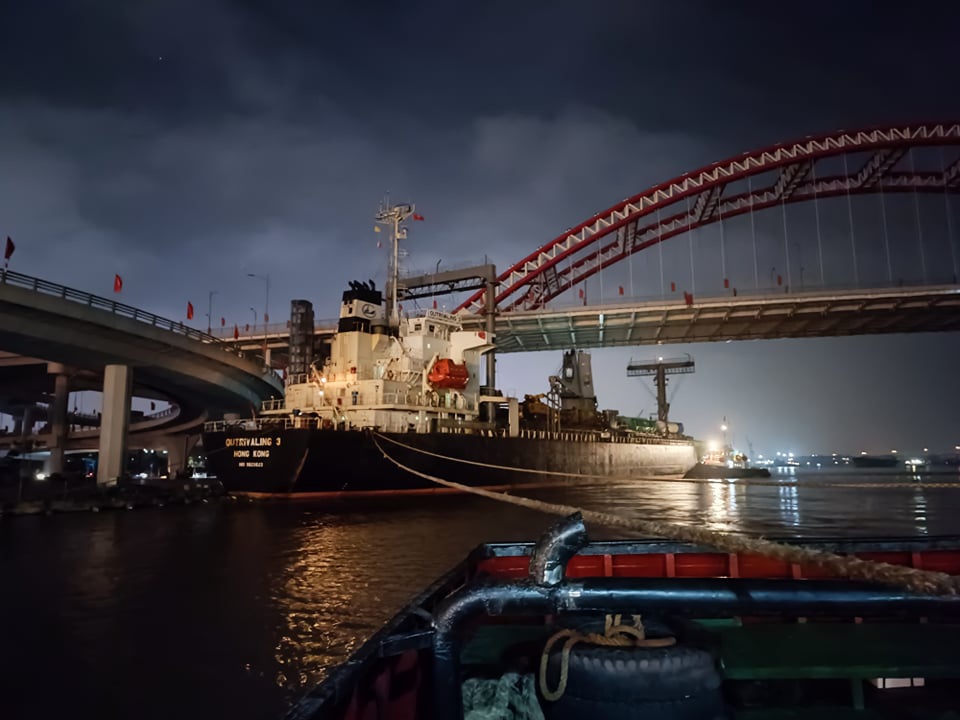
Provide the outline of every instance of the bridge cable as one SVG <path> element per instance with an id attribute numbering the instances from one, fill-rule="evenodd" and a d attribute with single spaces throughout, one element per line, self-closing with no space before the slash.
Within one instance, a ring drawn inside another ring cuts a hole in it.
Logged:
<path id="1" fill-rule="evenodd" d="M 686 203 L 690 257 L 691 277 L 691 294 L 695 296 L 696 292 L 694 254 L 694 238 L 695 228 L 694 221 L 690 212 L 690 199 L 687 195 Z"/>
<path id="2" fill-rule="evenodd" d="M 753 251 L 754 270 L 755 280 L 755 290 L 759 290 L 759 283 L 758 260 L 756 241 L 754 207 L 754 195 L 752 189 L 752 181 L 749 174 L 747 178 L 748 188 L 748 192 L 750 200 L 750 210 L 749 210 Z"/>
<path id="3" fill-rule="evenodd" d="M 379 433 L 373 433 L 374 444 L 386 460 L 402 470 L 439 485 L 467 493 L 537 511 L 564 516 L 580 512 L 585 520 L 609 527 L 711 547 L 730 553 L 758 554 L 787 563 L 814 565 L 841 577 L 899 587 L 918 593 L 931 594 L 956 595 L 960 589 L 956 579 L 945 573 L 864 560 L 850 556 L 842 556 L 808 547 L 788 545 L 763 539 L 712 531 L 700 526 L 689 526 L 655 520 L 644 520 L 625 518 L 611 513 L 601 512 L 468 486 L 424 473 L 402 463 L 388 454 L 379 443 L 380 439 L 408 447 Z"/>
<path id="4" fill-rule="evenodd" d="M 912 146 L 909 151 L 910 172 L 914 182 L 914 201 L 915 217 L 917 225 L 918 248 L 919 248 L 923 281 L 927 283 L 927 268 L 923 243 L 923 237 L 919 198 L 919 193 L 916 184 L 916 173 Z"/>
<path id="5" fill-rule="evenodd" d="M 943 148 L 939 147 L 939 155 L 941 170 L 941 175 L 943 183 L 944 197 L 945 215 L 948 234 L 948 241 L 950 246 L 953 269 L 953 282 L 957 283 L 960 276 L 960 271 L 958 271 L 958 262 L 954 240 L 953 225 L 951 215 L 951 208 L 949 200 L 949 195 L 947 191 L 946 172 L 946 168 L 944 159 Z"/>
<path id="6" fill-rule="evenodd" d="M 814 159 L 811 164 L 812 181 L 817 239 L 819 268 L 820 282 L 821 287 L 826 287 L 823 256 L 822 243 L 821 220 L 819 208 L 819 199 L 817 193 L 816 161 Z"/>
<path id="7" fill-rule="evenodd" d="M 883 178 L 879 178 L 880 191 L 881 211 L 884 245 L 888 275 L 888 283 L 892 286 L 892 267 L 889 243 L 889 237 L 887 216 L 885 204 L 885 195 L 883 185 Z"/>
<path id="8" fill-rule="evenodd" d="M 782 192 L 780 197 L 781 201 L 782 218 L 783 226 L 783 233 L 787 279 L 786 291 L 789 291 L 793 285 L 792 280 L 790 256 L 789 243 L 789 238 L 786 207 L 786 193 Z"/>
<path id="9" fill-rule="evenodd" d="M 661 214 L 661 209 L 658 203 L 657 210 L 658 240 L 659 266 L 660 276 L 661 301 L 665 300 L 663 261 L 662 233 Z"/>
<path id="10" fill-rule="evenodd" d="M 843 154 L 844 174 L 844 180 L 846 192 L 848 211 L 848 218 L 853 260 L 854 282 L 855 287 L 859 287 L 859 275 L 856 248 L 856 243 L 854 223 L 850 190 L 851 181 L 849 175 L 847 154 Z"/>

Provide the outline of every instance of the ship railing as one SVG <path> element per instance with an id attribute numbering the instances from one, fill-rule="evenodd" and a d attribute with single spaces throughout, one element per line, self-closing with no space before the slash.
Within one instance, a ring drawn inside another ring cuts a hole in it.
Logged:
<path id="1" fill-rule="evenodd" d="M 538 439 L 555 440 L 567 442 L 607 442 L 627 444 L 652 444 L 685 445 L 689 444 L 689 440 L 674 438 L 667 438 L 657 435 L 624 434 L 606 431 L 584 430 L 558 430 L 528 429 L 520 429 L 520 437 L 526 439 Z"/>
<path id="2" fill-rule="evenodd" d="M 266 411 L 281 410 L 285 408 L 285 400 L 282 398 L 272 398 L 267 400 L 262 401 L 261 406 L 262 410 Z"/>
<path id="3" fill-rule="evenodd" d="M 254 431 L 285 429 L 314 429 L 322 426 L 323 419 L 315 416 L 298 416 L 294 417 L 264 418 L 208 421 L 204 425 L 204 432 L 222 432 L 234 429 Z"/>

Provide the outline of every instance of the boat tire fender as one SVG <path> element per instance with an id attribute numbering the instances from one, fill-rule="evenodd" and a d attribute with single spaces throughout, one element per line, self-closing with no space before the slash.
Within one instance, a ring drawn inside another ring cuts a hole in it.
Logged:
<path id="1" fill-rule="evenodd" d="M 562 697 L 555 704 L 544 700 L 544 706 L 563 703 L 567 697 L 621 704 L 652 700 L 674 700 L 696 695 L 718 693 L 721 681 L 712 656 L 708 651 L 686 645 L 653 648 L 615 647 L 580 643 L 570 649 L 566 688 Z M 547 663 L 547 678 L 558 678 L 561 672 L 561 652 L 552 652 Z"/>

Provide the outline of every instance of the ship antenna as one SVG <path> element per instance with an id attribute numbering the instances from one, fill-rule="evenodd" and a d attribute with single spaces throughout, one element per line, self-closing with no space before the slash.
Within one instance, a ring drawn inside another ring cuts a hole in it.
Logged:
<path id="1" fill-rule="evenodd" d="M 415 206 L 407 203 L 390 204 L 388 195 L 376 215 L 376 222 L 388 226 L 390 235 L 391 249 L 388 271 L 386 292 L 387 298 L 387 314 L 390 327 L 399 327 L 399 310 L 398 297 L 399 275 L 399 241 L 407 239 L 406 228 L 402 226 L 403 221 L 414 213 Z"/>

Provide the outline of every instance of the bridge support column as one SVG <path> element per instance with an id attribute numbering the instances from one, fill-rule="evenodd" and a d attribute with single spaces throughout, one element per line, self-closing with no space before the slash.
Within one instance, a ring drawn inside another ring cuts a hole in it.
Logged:
<path id="1" fill-rule="evenodd" d="M 22 417 L 18 421 L 19 433 L 21 441 L 24 442 L 33 434 L 33 429 L 35 414 L 35 407 L 27 405 L 24 409 Z"/>
<path id="2" fill-rule="evenodd" d="M 97 485 L 114 484 L 125 473 L 127 456 L 127 439 L 129 424 L 132 389 L 132 372 L 130 367 L 125 365 L 106 365 L 104 373 L 103 396 L 103 406 L 101 419 L 99 457 L 98 462 Z"/>
<path id="3" fill-rule="evenodd" d="M 49 409 L 49 422 L 51 433 L 50 456 L 47 473 L 62 473 L 64 469 L 64 455 L 67 443 L 69 426 L 68 421 L 69 378 L 63 365 L 51 363 L 48 366 L 48 373 L 55 374 L 53 402 Z"/>

